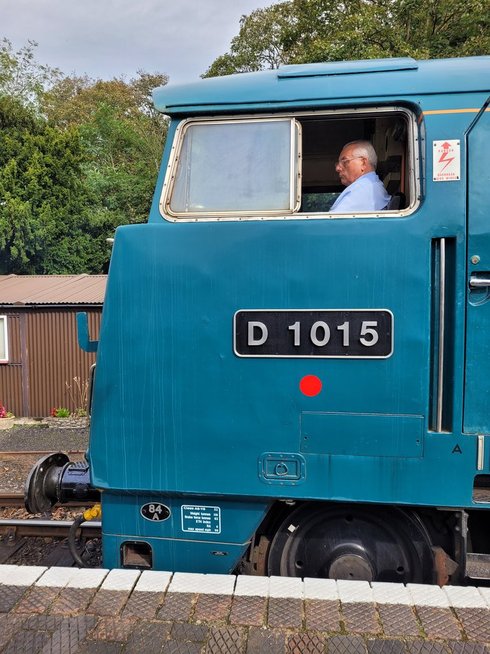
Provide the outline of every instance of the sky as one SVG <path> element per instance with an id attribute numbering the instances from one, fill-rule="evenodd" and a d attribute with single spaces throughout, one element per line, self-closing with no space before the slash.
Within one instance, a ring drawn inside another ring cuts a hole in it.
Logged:
<path id="1" fill-rule="evenodd" d="M 168 74 L 171 84 L 197 80 L 206 70 L 216 57 L 228 51 L 231 39 L 238 33 L 240 16 L 249 14 L 255 9 L 270 6 L 279 0 L 31 0 L 0 0 L 0 39 L 8 38 L 16 51 L 31 39 L 37 42 L 36 59 L 39 63 L 59 68 L 66 75 L 85 74 L 93 78 L 110 79 L 123 76 L 129 80 L 138 70 Z"/>

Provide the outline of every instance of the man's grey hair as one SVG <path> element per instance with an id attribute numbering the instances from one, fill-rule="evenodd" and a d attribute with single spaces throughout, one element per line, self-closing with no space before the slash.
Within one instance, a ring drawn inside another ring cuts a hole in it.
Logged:
<path id="1" fill-rule="evenodd" d="M 366 157 L 370 165 L 375 169 L 377 165 L 377 155 L 375 150 L 371 142 L 364 140 L 358 140 L 347 143 L 344 148 L 348 146 L 354 146 L 353 155 L 358 156 Z"/>

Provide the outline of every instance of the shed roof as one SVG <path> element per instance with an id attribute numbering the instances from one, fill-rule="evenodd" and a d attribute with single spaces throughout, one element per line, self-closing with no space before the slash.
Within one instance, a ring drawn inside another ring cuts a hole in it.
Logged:
<path id="1" fill-rule="evenodd" d="M 15 275 L 10 275 L 0 275 L 0 305 L 33 305 L 44 304 L 48 305 L 103 304 L 107 275 L 101 275 Z"/>

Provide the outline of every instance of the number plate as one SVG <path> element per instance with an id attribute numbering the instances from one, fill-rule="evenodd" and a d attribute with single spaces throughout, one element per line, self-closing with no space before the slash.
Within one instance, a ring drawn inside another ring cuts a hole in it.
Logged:
<path id="1" fill-rule="evenodd" d="M 234 350 L 237 355 L 243 357 L 314 357 L 337 358 L 387 358 L 393 353 L 393 314 L 386 309 L 374 310 L 239 310 L 234 317 Z"/>

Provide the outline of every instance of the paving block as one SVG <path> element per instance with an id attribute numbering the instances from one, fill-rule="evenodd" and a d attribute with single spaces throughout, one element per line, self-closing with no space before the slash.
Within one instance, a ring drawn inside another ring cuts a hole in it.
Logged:
<path id="1" fill-rule="evenodd" d="M 123 610 L 122 615 L 123 618 L 137 617 L 149 620 L 154 619 L 160 606 L 163 604 L 165 596 L 165 592 L 147 592 L 134 590 L 130 596 Z"/>
<path id="2" fill-rule="evenodd" d="M 307 630 L 335 632 L 341 631 L 340 616 L 340 605 L 339 601 L 329 600 L 305 600 L 304 606 L 306 625 Z"/>
<path id="3" fill-rule="evenodd" d="M 379 582 L 372 582 L 371 585 L 372 588 L 374 601 L 378 604 L 393 604 L 410 606 L 413 605 L 412 597 L 408 589 L 404 585 L 399 583 Z"/>
<path id="4" fill-rule="evenodd" d="M 360 634 L 374 634 L 381 633 L 381 627 L 378 622 L 375 608 L 373 604 L 364 602 L 365 603 L 348 603 L 342 604 L 341 609 L 342 618 L 345 624 L 346 631 L 349 633 Z"/>
<path id="5" fill-rule="evenodd" d="M 3 576 L 0 580 L 0 584 L 15 586 L 30 586 L 48 569 L 43 566 L 1 566 L 5 569 Z"/>
<path id="6" fill-rule="evenodd" d="M 180 641 L 188 641 L 201 643 L 207 640 L 209 631 L 209 627 L 201 624 L 193 624 L 177 622 L 174 622 L 171 628 L 170 636 L 173 640 Z"/>
<path id="7" fill-rule="evenodd" d="M 374 601 L 372 588 L 367 581 L 360 581 L 338 580 L 336 582 L 340 601 L 343 603 L 368 603 Z"/>
<path id="8" fill-rule="evenodd" d="M 23 620 L 23 628 L 36 631 L 47 631 L 52 633 L 59 628 L 63 620 L 63 616 L 54 615 L 38 614 L 36 615 L 26 616 Z"/>
<path id="9" fill-rule="evenodd" d="M 76 572 L 67 584 L 67 588 L 92 589 L 98 588 L 102 583 L 110 571 L 106 569 L 79 568 L 81 569 L 72 569 Z"/>
<path id="10" fill-rule="evenodd" d="M 103 616 L 114 616 L 120 613 L 128 600 L 130 593 L 129 591 L 113 591 L 100 588 L 96 593 L 92 601 L 87 609 L 87 613 Z"/>
<path id="11" fill-rule="evenodd" d="M 230 612 L 232 601 L 231 595 L 223 595 L 205 594 L 199 596 L 194 611 L 194 620 L 198 621 L 201 620 L 208 622 L 213 622 L 226 621 Z"/>
<path id="12" fill-rule="evenodd" d="M 336 582 L 332 579 L 308 578 L 304 578 L 304 598 L 312 600 L 323 600 L 334 601 L 339 599 L 338 591 Z"/>
<path id="13" fill-rule="evenodd" d="M 116 569 L 112 569 L 105 578 L 102 584 L 101 589 L 108 591 L 131 591 L 135 585 L 141 573 L 140 571 L 136 570 Z"/>
<path id="14" fill-rule="evenodd" d="M 166 591 L 172 577 L 172 573 L 165 571 L 156 571 L 144 570 L 136 583 L 134 590 L 140 592 L 164 592 Z"/>
<path id="15" fill-rule="evenodd" d="M 25 629 L 25 620 L 24 616 L 6 615 L 0 615 L 0 649 L 3 649 L 15 634 L 20 631 Z"/>
<path id="16" fill-rule="evenodd" d="M 12 572 L 20 568 L 21 566 L 14 565 L 8 564 L 0 564 L 0 584 L 4 584 L 5 582 L 9 577 Z"/>
<path id="17" fill-rule="evenodd" d="M 297 577 L 287 577 L 271 576 L 269 579 L 269 597 L 274 598 L 293 598 L 302 599 L 304 595 L 304 587 L 302 579 Z"/>
<path id="18" fill-rule="evenodd" d="M 76 654 L 122 654 L 123 652 L 124 644 L 115 642 L 105 641 L 85 641 L 85 643 L 81 644 L 80 648 L 78 649 Z"/>
<path id="19" fill-rule="evenodd" d="M 440 638 L 453 639 L 459 639 L 461 635 L 460 627 L 451 609 L 447 608 L 440 608 L 428 606 L 417 606 L 416 611 L 424 631 L 430 639 Z"/>
<path id="20" fill-rule="evenodd" d="M 490 647 L 480 643 L 455 641 L 447 643 L 451 654 L 490 654 Z"/>
<path id="21" fill-rule="evenodd" d="M 268 625 L 271 627 L 294 628 L 299 628 L 302 626 L 303 614 L 303 603 L 301 599 L 295 598 L 280 598 L 272 597 L 269 599 L 268 614 Z"/>
<path id="22" fill-rule="evenodd" d="M 42 654 L 71 654 L 79 651 L 80 645 L 87 637 L 96 625 L 96 619 L 92 616 L 76 616 L 78 617 L 64 618 L 58 628 L 52 635 L 51 641 L 45 647 Z"/>
<path id="23" fill-rule="evenodd" d="M 160 654 L 203 654 L 203 646 L 201 643 L 189 642 L 175 641 L 177 640 L 170 639 L 164 643 Z"/>
<path id="24" fill-rule="evenodd" d="M 163 604 L 158 613 L 157 618 L 161 620 L 169 620 L 188 621 L 193 612 L 195 603 L 197 596 L 190 593 L 169 593 L 165 596 Z"/>
<path id="25" fill-rule="evenodd" d="M 367 654 L 367 648 L 363 639 L 358 636 L 332 636 L 327 641 L 327 654 Z"/>
<path id="26" fill-rule="evenodd" d="M 444 586 L 443 589 L 449 600 L 450 605 L 456 608 L 488 608 L 484 598 L 477 588 L 473 587 L 466 587 Z"/>
<path id="27" fill-rule="evenodd" d="M 45 646 L 49 646 L 52 636 L 48 632 L 42 631 L 33 631 L 27 630 L 25 631 L 19 631 L 14 635 L 13 635 L 4 651 L 7 654 L 20 654 L 37 653 L 42 652 Z"/>
<path id="28" fill-rule="evenodd" d="M 205 574 L 195 573 L 184 573 L 176 572 L 173 576 L 168 588 L 168 592 L 175 593 L 200 593 L 204 583 Z"/>
<path id="29" fill-rule="evenodd" d="M 386 636 L 421 636 L 421 627 L 415 614 L 414 608 L 410 606 L 398 605 L 381 604 L 377 606 L 378 613 L 381 621 L 383 632 Z"/>
<path id="30" fill-rule="evenodd" d="M 485 601 L 487 606 L 490 608 L 490 588 L 484 587 L 486 588 L 480 588 L 478 589 L 480 594 L 481 594 Z"/>
<path id="31" fill-rule="evenodd" d="M 34 585 L 38 587 L 45 587 L 62 588 L 66 586 L 72 578 L 74 578 L 77 573 L 77 569 L 68 567 L 51 567 L 45 571 L 39 579 L 37 579 Z"/>
<path id="32" fill-rule="evenodd" d="M 267 598 L 263 597 L 234 596 L 230 614 L 230 623 L 235 625 L 256 626 L 260 626 L 264 624 L 266 620 Z"/>
<path id="33" fill-rule="evenodd" d="M 102 617 L 97 623 L 96 627 L 90 637 L 96 640 L 103 640 L 123 642 L 126 643 L 137 625 L 137 619 L 124 619 L 120 617 Z"/>
<path id="34" fill-rule="evenodd" d="M 142 621 L 136 625 L 130 637 L 124 650 L 125 654 L 161 654 L 163 642 L 167 639 L 170 631 L 170 625 L 162 622 Z"/>
<path id="35" fill-rule="evenodd" d="M 236 579 L 236 583 L 234 593 L 235 596 L 263 597 L 268 597 L 269 593 L 269 578 L 261 576 L 239 575 Z"/>
<path id="36" fill-rule="evenodd" d="M 241 654 L 245 651 L 246 635 L 244 629 L 237 627 L 226 626 L 212 628 L 210 631 L 206 650 L 206 654 Z"/>
<path id="37" fill-rule="evenodd" d="M 435 585 L 417 584 L 407 584 L 407 588 L 412 598 L 414 605 L 421 606 L 427 606 L 437 608 L 449 608 L 449 600 L 447 596 L 441 588 Z"/>
<path id="38" fill-rule="evenodd" d="M 232 595 L 234 590 L 236 578 L 232 575 L 212 574 L 207 574 L 203 576 L 200 588 L 200 594 Z"/>
<path id="39" fill-rule="evenodd" d="M 24 595 L 27 592 L 29 592 L 29 588 L 26 586 L 0 586 L 0 614 L 9 613 Z"/>
<path id="40" fill-rule="evenodd" d="M 473 609 L 463 608 L 455 608 L 456 614 L 463 627 L 465 634 L 469 640 L 486 643 L 490 643 L 490 611 L 487 609 L 471 608 Z"/>
<path id="41" fill-rule="evenodd" d="M 311 634 L 302 632 L 304 633 L 299 633 L 293 634 L 287 638 L 286 645 L 286 650 L 287 654 L 324 654 L 326 642 L 325 636 L 317 634 Z"/>
<path id="42" fill-rule="evenodd" d="M 97 590 L 93 588 L 72 588 L 64 587 L 54 601 L 50 609 L 51 614 L 67 615 L 65 616 L 83 614 L 92 600 Z"/>
<path id="43" fill-rule="evenodd" d="M 252 628 L 249 630 L 247 643 L 246 654 L 284 654 L 287 631 L 275 629 Z"/>
<path id="44" fill-rule="evenodd" d="M 396 640 L 380 639 L 368 639 L 366 645 L 367 643 L 368 654 L 406 654 L 405 645 L 403 641 Z"/>
<path id="45" fill-rule="evenodd" d="M 413 641 L 406 641 L 406 647 L 408 654 L 447 654 L 448 651 L 445 644 L 439 642 L 423 640 L 417 640 Z"/>
<path id="46" fill-rule="evenodd" d="M 38 614 L 43 613 L 47 613 L 52 603 L 59 593 L 60 589 L 47 587 L 43 588 L 35 587 L 31 587 L 22 597 L 15 607 L 14 611 L 17 613 Z"/>

